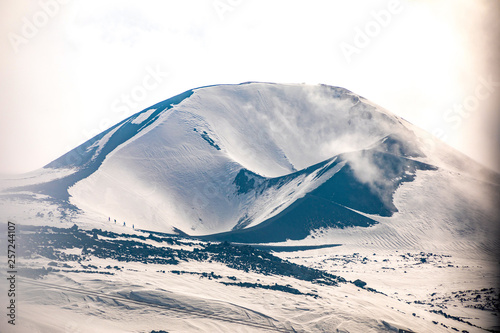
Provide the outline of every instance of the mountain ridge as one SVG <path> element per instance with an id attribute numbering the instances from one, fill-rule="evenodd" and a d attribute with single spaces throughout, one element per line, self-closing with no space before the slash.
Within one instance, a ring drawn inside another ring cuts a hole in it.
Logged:
<path id="1" fill-rule="evenodd" d="M 319 229 L 370 227 L 400 212 L 393 200 L 400 187 L 415 180 L 419 171 L 443 173 L 448 170 L 496 183 L 499 176 L 481 172 L 481 167 L 440 142 L 428 145 L 429 136 L 401 118 L 344 88 L 321 85 L 313 86 L 290 84 L 253 83 L 235 85 L 216 85 L 192 89 L 136 113 L 47 165 L 45 170 L 75 170 L 59 178 L 33 185 L 20 186 L 16 190 L 39 193 L 81 213 L 93 212 L 105 218 L 112 217 L 145 230 L 188 234 L 195 236 L 249 234 L 272 224 L 288 231 L 279 235 L 270 231 L 251 237 L 269 242 L 305 239 Z M 373 216 L 368 218 L 356 212 Z"/>

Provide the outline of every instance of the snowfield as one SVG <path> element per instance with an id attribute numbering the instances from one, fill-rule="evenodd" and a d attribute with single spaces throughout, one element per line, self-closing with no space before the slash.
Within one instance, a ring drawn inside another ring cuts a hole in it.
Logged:
<path id="1" fill-rule="evenodd" d="M 293 262 L 297 262 L 346 277 L 348 282 L 341 278 L 336 282 L 329 277 L 308 279 L 300 266 L 287 271 L 289 265 L 266 253 L 243 246 L 215 245 L 186 239 L 135 233 L 127 235 L 95 230 L 26 227 L 19 230 L 19 240 L 26 244 L 19 270 L 19 302 L 22 306 L 14 332 L 150 332 L 154 331 L 181 332 L 193 331 L 250 332 L 276 331 L 281 332 L 380 332 L 404 330 L 411 332 L 446 332 L 455 331 L 482 332 L 495 324 L 494 304 L 498 305 L 498 291 L 486 287 L 494 280 L 494 272 L 488 269 L 487 262 L 431 253 L 408 253 L 389 251 L 369 254 L 366 248 L 354 253 L 344 247 L 279 254 Z M 143 253 L 150 253 L 147 260 L 129 255 L 132 248 L 140 248 Z M 66 249 L 70 237 L 75 237 L 75 247 Z M 358 279 L 368 283 L 365 288 L 351 282 Z M 88 248 L 78 249 L 82 244 L 88 244 Z M 482 264 L 480 270 L 470 265 Z M 483 310 L 469 306 L 486 306 Z M 478 270 L 485 275 L 477 277 Z M 460 298 L 454 297 L 460 289 Z M 242 255 L 248 258 L 239 261 Z"/>
<path id="2" fill-rule="evenodd" d="M 0 332 L 315 332 L 474 332 L 499 331 L 500 175 L 485 168 L 401 118 L 346 89 L 321 85 L 249 83 L 196 88 L 152 106 L 117 124 L 37 171 L 0 180 L 0 225 L 5 229 L 7 221 L 16 222 L 19 248 L 18 305 L 18 325 L 14 328 L 0 320 Z M 0 295 L 6 294 L 6 269 L 1 269 Z M 1 236 L 1 248 L 7 248 L 6 236 Z M 4 252 L 0 252 L 0 262 L 8 262 Z"/>

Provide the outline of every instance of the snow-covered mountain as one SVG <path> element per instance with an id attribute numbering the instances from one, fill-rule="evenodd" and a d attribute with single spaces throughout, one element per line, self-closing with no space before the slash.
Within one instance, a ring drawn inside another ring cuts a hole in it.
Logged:
<path id="1" fill-rule="evenodd" d="M 343 243 L 347 234 L 357 243 L 364 237 L 389 233 L 392 244 L 431 242 L 440 234 L 451 236 L 440 239 L 460 247 L 465 243 L 476 246 L 494 246 L 488 236 L 497 231 L 495 202 L 498 198 L 500 177 L 388 111 L 345 89 L 323 85 L 312 86 L 286 84 L 246 83 L 238 85 L 219 85 L 193 89 L 148 108 L 119 123 L 54 161 L 29 179 L 20 180 L 8 186 L 10 194 L 19 191 L 37 193 L 64 207 L 77 208 L 81 214 L 90 213 L 98 219 L 125 222 L 139 229 L 193 235 L 213 235 L 209 239 L 259 243 L 321 237 Z"/>
<path id="2" fill-rule="evenodd" d="M 345 150 L 322 152 L 330 148 L 321 142 L 336 145 L 325 138 L 336 132 L 343 136 L 344 126 L 351 118 L 347 113 L 343 115 L 343 123 L 322 131 L 326 133 L 317 138 L 303 131 L 309 127 L 314 132 L 321 130 L 309 126 L 318 120 L 325 125 L 322 118 L 330 118 L 325 107 L 312 115 L 303 110 L 319 109 L 314 100 L 315 89 L 306 90 L 302 87 L 255 84 L 237 86 L 223 86 L 198 89 L 159 104 L 132 117 L 47 166 L 51 168 L 79 168 L 78 173 L 64 179 L 64 186 L 57 184 L 56 191 L 69 188 L 70 201 L 78 207 L 96 210 L 105 215 L 136 224 L 140 228 L 170 232 L 176 228 L 184 232 L 197 235 L 224 231 L 258 224 L 275 215 L 328 178 L 315 179 L 303 173 L 300 177 L 287 177 L 286 186 L 270 186 L 258 196 L 246 183 L 247 177 L 275 178 L 284 176 L 328 159 Z M 336 104 L 329 106 L 346 112 L 343 99 L 331 99 Z M 69 198 L 66 193 L 55 193 L 52 189 L 48 191 L 44 192 L 64 200 Z M 355 150 L 372 143 L 373 139 L 366 136 Z M 333 90 L 332 94 L 346 94 L 343 90 Z M 344 99 L 352 99 L 347 94 Z"/>
<path id="3" fill-rule="evenodd" d="M 18 303 L 17 326 L 0 321 L 1 332 L 267 332 L 470 332 L 499 331 L 499 303 L 498 274 L 500 177 L 392 113 L 341 87 L 249 83 L 196 88 L 157 104 L 122 121 L 39 170 L 0 181 L 0 224 L 8 221 L 16 236 L 0 237 L 0 248 L 16 241 Z M 0 294 L 7 295 L 9 277 L 6 265 L 0 272 Z M 0 262 L 8 263 L 6 250 L 0 253 Z M 10 299 L 2 297 L 0 303 L 5 309 Z"/>

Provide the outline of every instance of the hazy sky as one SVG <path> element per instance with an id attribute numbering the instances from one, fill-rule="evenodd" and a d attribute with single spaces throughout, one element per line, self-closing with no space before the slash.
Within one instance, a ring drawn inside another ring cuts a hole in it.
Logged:
<path id="1" fill-rule="evenodd" d="M 439 137 L 449 144 L 491 168 L 500 170 L 497 152 L 500 141 L 500 123 L 499 26 L 500 1 L 475 0 L 361 1 L 311 1 L 209 0 L 203 1 L 127 0 L 2 0 L 0 6 L 0 173 L 20 173 L 39 168 L 120 120 L 155 103 L 191 88 L 210 84 L 261 81 L 288 83 L 322 83 L 344 87 L 367 98 Z"/>

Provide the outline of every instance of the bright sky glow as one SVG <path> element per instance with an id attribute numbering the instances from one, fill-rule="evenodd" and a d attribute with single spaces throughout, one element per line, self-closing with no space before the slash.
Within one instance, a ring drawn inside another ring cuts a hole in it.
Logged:
<path id="1" fill-rule="evenodd" d="M 288 83 L 322 83 L 344 87 L 369 99 L 434 134 L 454 147 L 491 168 L 500 170 L 497 152 L 500 139 L 500 106 L 499 43 L 498 2 L 482 0 L 395 1 L 306 1 L 216 0 L 201 1 L 47 0 L 5 0 L 0 5 L 0 169 L 0 173 L 20 173 L 39 168 L 120 120 L 157 102 L 194 87 L 222 83 L 239 83 L 247 81 L 266 81 Z"/>

